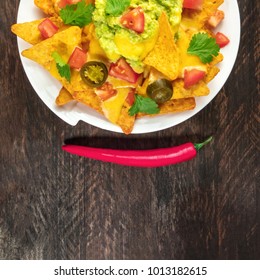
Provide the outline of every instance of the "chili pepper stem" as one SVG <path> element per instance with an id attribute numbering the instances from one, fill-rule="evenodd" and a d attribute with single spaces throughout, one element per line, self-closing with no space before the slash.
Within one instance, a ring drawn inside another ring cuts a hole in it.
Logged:
<path id="1" fill-rule="evenodd" d="M 212 141 L 213 137 L 211 136 L 203 142 L 201 143 L 194 143 L 194 146 L 197 151 L 198 151 L 204 146 L 207 144 Z"/>

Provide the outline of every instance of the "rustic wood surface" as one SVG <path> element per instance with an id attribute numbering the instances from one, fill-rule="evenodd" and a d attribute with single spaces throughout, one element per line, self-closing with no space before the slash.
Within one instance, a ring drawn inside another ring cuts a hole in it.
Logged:
<path id="1" fill-rule="evenodd" d="M 125 136 L 96 128 L 82 122 L 74 127 L 66 124 L 51 112 L 42 102 L 32 88 L 23 70 L 18 54 L 16 37 L 10 32 L 10 27 L 16 20 L 19 0 L 12 1 L 0 1 L 0 59 L 1 67 L 0 92 L 0 259 L 260 259 L 259 222 L 260 218 L 259 189 L 259 53 L 259 1 L 239 0 L 242 27 L 241 44 L 237 60 L 231 75 L 220 93 L 205 109 L 189 120 L 175 127 L 151 134 Z M 61 151 L 61 146 L 64 141 L 97 146 L 128 148 L 145 148 L 166 147 L 183 143 L 187 141 L 199 141 L 210 135 L 214 135 L 214 142 L 205 148 L 194 160 L 177 165 L 153 169 L 138 169 L 131 167 L 125 167 L 72 156 Z"/>

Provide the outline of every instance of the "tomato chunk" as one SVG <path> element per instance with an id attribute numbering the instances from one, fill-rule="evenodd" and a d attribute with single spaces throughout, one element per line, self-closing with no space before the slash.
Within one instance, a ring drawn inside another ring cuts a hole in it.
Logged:
<path id="1" fill-rule="evenodd" d="M 201 10 L 202 8 L 203 0 L 184 0 L 183 3 L 183 8 L 193 9 L 197 10 Z"/>
<path id="2" fill-rule="evenodd" d="M 48 18 L 47 18 L 41 22 L 38 26 L 38 28 L 41 33 L 42 38 L 45 39 L 52 37 L 55 33 L 56 34 L 59 28 Z"/>
<path id="3" fill-rule="evenodd" d="M 131 10 L 122 16 L 120 20 L 121 24 L 125 27 L 134 31 L 138 33 L 142 33 L 144 31 L 145 23 L 145 18 L 144 13 L 141 7 L 138 7 Z"/>
<path id="4" fill-rule="evenodd" d="M 135 89 L 133 88 L 132 90 L 131 88 L 126 99 L 127 103 L 131 106 L 134 104 L 135 100 Z"/>
<path id="5" fill-rule="evenodd" d="M 59 8 L 63 8 L 67 5 L 70 5 L 75 4 L 81 1 L 82 0 L 60 0 L 58 4 Z"/>
<path id="6" fill-rule="evenodd" d="M 215 36 L 216 42 L 219 46 L 221 48 L 225 47 L 230 42 L 229 38 L 222 33 L 221 32 L 217 32 Z"/>
<path id="7" fill-rule="evenodd" d="M 140 75 L 136 73 L 126 61 L 124 58 L 121 58 L 115 63 L 110 64 L 109 75 L 114 77 L 120 79 L 127 81 L 131 83 L 136 83 L 137 80 L 139 76 Z"/>
<path id="8" fill-rule="evenodd" d="M 203 71 L 196 69 L 192 69 L 190 70 L 185 70 L 184 73 L 184 87 L 187 88 L 188 88 L 194 85 L 204 78 L 206 73 Z"/>
<path id="9" fill-rule="evenodd" d="M 116 95 L 117 94 L 117 90 L 114 89 L 112 85 L 113 84 L 111 84 L 107 82 L 103 85 L 103 86 L 95 90 L 95 92 L 99 97 L 102 101 L 108 100 L 110 98 Z"/>
<path id="10" fill-rule="evenodd" d="M 86 60 L 86 52 L 81 49 L 82 48 L 76 47 L 70 57 L 68 63 L 69 64 L 71 68 L 78 69 L 79 69 L 85 64 Z"/>

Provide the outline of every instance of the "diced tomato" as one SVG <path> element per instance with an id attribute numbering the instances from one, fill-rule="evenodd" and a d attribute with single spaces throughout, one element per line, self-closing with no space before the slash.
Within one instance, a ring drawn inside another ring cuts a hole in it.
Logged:
<path id="1" fill-rule="evenodd" d="M 126 61 L 124 58 L 121 58 L 115 63 L 110 64 L 109 75 L 114 77 L 120 79 L 127 81 L 130 83 L 136 83 L 137 80 L 139 76 L 140 75 L 136 73 Z"/>
<path id="2" fill-rule="evenodd" d="M 185 70 L 184 73 L 184 87 L 187 88 L 188 88 L 194 85 L 204 78 L 206 73 L 205 72 L 194 68 L 194 69 L 189 70 Z"/>
<path id="3" fill-rule="evenodd" d="M 216 12 L 212 15 L 210 17 L 207 22 L 211 27 L 216 28 L 220 22 L 224 19 L 224 12 L 220 10 L 216 10 Z"/>
<path id="4" fill-rule="evenodd" d="M 75 4 L 81 1 L 82 0 L 60 0 L 58 4 L 59 8 L 63 8 L 67 5 L 70 5 Z"/>
<path id="5" fill-rule="evenodd" d="M 142 33 L 144 31 L 145 23 L 145 18 L 144 13 L 141 7 L 138 7 L 131 10 L 122 16 L 120 20 L 121 24 L 125 27 L 134 31 L 138 33 Z"/>
<path id="6" fill-rule="evenodd" d="M 215 36 L 216 42 L 219 46 L 221 48 L 225 47 L 228 43 L 229 44 L 230 41 L 228 37 L 226 37 L 223 33 L 219 32 L 217 32 Z"/>
<path id="7" fill-rule="evenodd" d="M 95 90 L 95 92 L 99 97 L 102 101 L 108 100 L 110 98 L 117 94 L 117 90 L 115 90 L 111 84 L 107 82 L 106 83 L 102 85 L 103 86 Z"/>
<path id="8" fill-rule="evenodd" d="M 41 22 L 38 26 L 38 28 L 41 33 L 42 38 L 45 39 L 52 37 L 55 33 L 56 34 L 59 28 L 48 18 L 47 18 Z"/>
<path id="9" fill-rule="evenodd" d="M 183 3 L 183 8 L 193 9 L 197 10 L 201 10 L 202 8 L 203 0 L 184 0 Z"/>
<path id="10" fill-rule="evenodd" d="M 133 88 L 132 90 L 131 88 L 126 99 L 127 103 L 131 106 L 134 104 L 135 100 L 135 89 Z"/>
<path id="11" fill-rule="evenodd" d="M 60 0 L 58 4 L 59 9 L 60 8 L 64 8 L 67 4 L 68 6 L 68 0 Z"/>
<path id="12" fill-rule="evenodd" d="M 87 56 L 86 52 L 81 49 L 82 48 L 76 47 L 70 57 L 68 63 L 69 64 L 71 68 L 78 69 L 79 69 L 85 64 L 87 57 Z"/>

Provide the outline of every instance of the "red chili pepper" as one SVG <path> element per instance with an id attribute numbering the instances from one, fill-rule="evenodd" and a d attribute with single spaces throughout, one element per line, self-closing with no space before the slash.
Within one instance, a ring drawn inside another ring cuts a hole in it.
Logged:
<path id="1" fill-rule="evenodd" d="M 67 145 L 61 146 L 63 150 L 70 153 L 89 158 L 123 165 L 141 167 L 156 167 L 168 165 L 175 164 L 189 160 L 195 157 L 197 153 L 201 148 L 212 140 L 212 136 L 202 143 L 192 144 L 194 143 L 188 143 L 173 147 L 167 148 L 154 149 L 146 150 L 121 150 L 98 148 L 88 147 L 84 146 L 72 145 Z"/>

